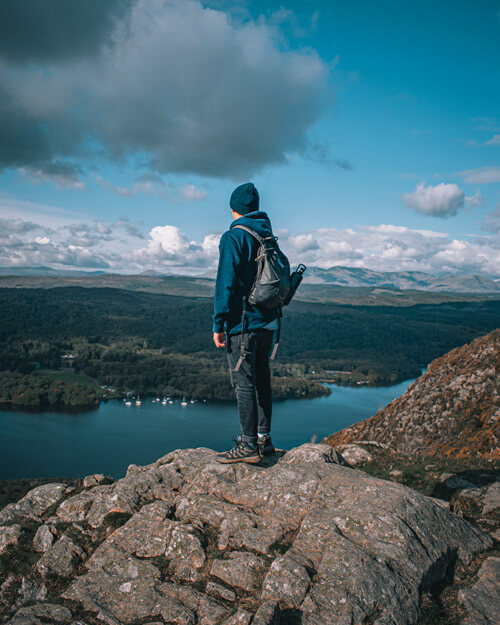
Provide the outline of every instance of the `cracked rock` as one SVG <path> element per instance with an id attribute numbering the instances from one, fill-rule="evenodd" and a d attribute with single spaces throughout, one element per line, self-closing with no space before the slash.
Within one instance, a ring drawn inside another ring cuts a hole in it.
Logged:
<path id="1" fill-rule="evenodd" d="M 259 576 L 265 571 L 266 565 L 263 559 L 251 553 L 239 552 L 230 552 L 227 559 L 223 560 L 214 560 L 210 571 L 211 575 L 217 577 L 231 586 L 244 589 L 249 592 L 256 590 L 259 586 Z"/>
<path id="2" fill-rule="evenodd" d="M 15 625 L 68 624 L 77 625 L 76 615 L 81 614 L 87 623 L 109 625 L 168 624 L 189 625 L 275 625 L 293 617 L 304 625 L 322 625 L 329 623 L 356 625 L 416 625 L 420 618 L 420 592 L 442 583 L 457 557 L 465 564 L 493 546 L 493 539 L 434 500 L 393 481 L 386 481 L 338 463 L 323 445 L 306 444 L 265 465 L 219 465 L 212 450 L 198 449 L 177 450 L 144 467 L 130 467 L 127 476 L 111 484 L 98 484 L 76 495 L 61 488 L 34 489 L 16 504 L 5 507 L 3 528 L 16 523 L 35 541 L 19 539 L 27 563 L 39 561 L 26 572 L 0 577 L 0 607 Z M 71 608 L 75 617 L 37 613 L 31 605 L 59 595 Z M 62 536 L 50 544 L 52 529 Z M 21 603 L 32 612 L 15 611 Z"/>
<path id="3" fill-rule="evenodd" d="M 483 514 L 487 514 L 495 511 L 500 509 L 500 482 L 498 481 L 490 485 L 487 489 L 484 498 Z"/>
<path id="4" fill-rule="evenodd" d="M 214 582 L 208 582 L 206 588 L 208 594 L 221 599 L 232 602 L 236 600 L 236 595 L 233 591 L 222 585 Z"/>
<path id="5" fill-rule="evenodd" d="M 348 444 L 346 445 L 342 445 L 338 448 L 341 453 L 343 458 L 351 465 L 355 465 L 364 462 L 369 462 L 373 460 L 373 456 L 370 452 L 360 445 L 352 444 Z"/>
<path id="6" fill-rule="evenodd" d="M 10 620 L 5 625 L 41 625 L 48 622 L 51 623 L 62 624 L 69 623 L 72 617 L 70 610 L 63 606 L 50 603 L 42 603 L 20 608 Z"/>
<path id="7" fill-rule="evenodd" d="M 199 530 L 192 525 L 179 523 L 170 528 L 168 544 L 165 551 L 165 556 L 169 561 L 169 570 L 174 578 L 189 581 L 198 581 L 201 577 L 201 570 L 205 563 L 206 559 L 206 555 L 199 537 Z"/>
<path id="8" fill-rule="evenodd" d="M 84 491 L 67 499 L 60 504 L 56 512 L 56 514 L 62 521 L 70 523 L 80 522 L 84 520 L 98 493 L 94 491 Z"/>
<path id="9" fill-rule="evenodd" d="M 56 537 L 55 529 L 51 525 L 47 524 L 42 524 L 37 530 L 33 539 L 33 546 L 35 551 L 40 552 L 45 552 L 51 547 L 54 542 Z"/>
<path id="10" fill-rule="evenodd" d="M 64 496 L 67 486 L 61 483 L 49 483 L 36 487 L 30 491 L 16 503 L 9 504 L 0 511 L 0 524 L 21 520 L 30 519 L 38 521 L 49 509 L 61 500 Z"/>
<path id="11" fill-rule="evenodd" d="M 244 609 L 238 609 L 236 613 L 232 615 L 223 621 L 222 625 L 249 625 L 251 621 L 252 617 L 251 613 Z"/>
<path id="12" fill-rule="evenodd" d="M 308 571 L 312 571 L 314 567 L 313 563 L 308 559 L 292 554 L 287 554 L 274 560 L 263 582 L 261 597 L 264 600 L 274 600 L 282 602 L 287 608 L 298 608 L 304 599 L 310 584 L 310 575 Z"/>
<path id="13" fill-rule="evenodd" d="M 497 625 L 500 621 L 500 557 L 489 557 L 483 563 L 478 573 L 478 578 L 476 583 L 469 589 L 464 589 L 459 592 L 459 599 L 466 609 L 467 615 L 465 619 L 465 625 Z"/>
<path id="14" fill-rule="evenodd" d="M 5 553 L 8 549 L 13 547 L 17 545 L 21 534 L 21 526 L 18 524 L 14 524 L 9 526 L 0 526 L 0 554 Z"/>
<path id="15" fill-rule="evenodd" d="M 91 488 L 98 485 L 110 484 L 114 482 L 113 478 L 104 475 L 99 473 L 100 474 L 95 474 L 87 476 L 83 479 L 83 484 L 84 488 Z"/>
<path id="16" fill-rule="evenodd" d="M 36 565 L 38 572 L 44 577 L 50 574 L 57 575 L 63 577 L 70 577 L 78 564 L 85 559 L 86 553 L 67 536 L 64 533 L 52 546 L 47 549 Z"/>
<path id="17" fill-rule="evenodd" d="M 23 576 L 21 581 L 21 585 L 17 592 L 19 598 L 16 602 L 16 605 L 22 605 L 45 600 L 48 593 L 47 587 L 42 583 L 37 582 Z"/>

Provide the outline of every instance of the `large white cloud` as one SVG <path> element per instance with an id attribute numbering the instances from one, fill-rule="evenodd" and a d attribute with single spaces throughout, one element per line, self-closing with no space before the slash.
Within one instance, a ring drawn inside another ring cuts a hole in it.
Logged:
<path id="1" fill-rule="evenodd" d="M 99 47 L 81 44 L 76 54 L 61 55 L 47 43 L 41 50 L 34 46 L 17 13 L 27 13 L 22 3 L 14 3 L 5 18 L 16 22 L 19 40 L 0 50 L 0 141 L 5 148 L 0 156 L 0 167 L 21 167 L 30 180 L 54 179 L 60 186 L 78 186 L 78 164 L 86 163 L 97 151 L 122 162 L 135 155 L 157 172 L 189 172 L 213 176 L 248 176 L 268 164 L 285 162 L 289 153 L 308 150 L 307 130 L 319 119 L 327 105 L 327 66 L 312 49 L 299 52 L 284 51 L 277 28 L 264 20 L 235 23 L 226 12 L 204 6 L 199 0 L 138 0 L 111 14 L 108 4 L 92 2 L 93 20 L 82 25 L 99 38 Z M 40 12 L 38 30 L 43 36 L 53 12 Z M 106 29 L 97 30 L 99 9 L 107 16 Z M 74 26 L 70 22 L 58 24 L 66 32 Z M 61 11 L 61 21 L 68 12 Z"/>
<path id="2" fill-rule="evenodd" d="M 45 227 L 29 220 L 3 219 L 0 223 L 0 265 L 17 266 L 47 265 L 56 268 L 96 268 L 125 273 L 137 273 L 147 270 L 194 275 L 214 275 L 218 260 L 218 246 L 221 233 L 212 232 L 197 240 L 190 239 L 179 227 L 168 224 L 154 227 L 146 234 L 124 218 L 113 223 L 100 221 Z M 277 232 L 280 244 L 293 265 L 303 261 L 306 265 L 327 268 L 338 265 L 384 271 L 422 271 L 434 274 L 453 273 L 481 273 L 495 277 L 500 277 L 500 235 L 492 229 L 498 222 L 498 210 L 491 213 L 484 228 L 493 233 L 467 238 L 452 238 L 445 233 L 428 230 L 418 230 L 389 224 L 343 229 L 321 228 L 310 232 L 294 233 L 284 230 Z"/>
<path id="3" fill-rule="evenodd" d="M 189 273 L 200 274 L 215 267 L 218 255 L 219 234 L 208 234 L 201 243 L 189 239 L 178 227 L 171 225 L 153 227 L 149 234 L 149 240 L 146 246 L 125 254 L 124 259 L 130 267 L 136 270 L 147 269 L 161 269 L 171 271 L 177 270 L 181 273 Z"/>
<path id="4" fill-rule="evenodd" d="M 419 182 L 412 193 L 403 194 L 402 199 L 405 206 L 421 213 L 436 217 L 449 217 L 453 216 L 467 204 L 472 207 L 479 205 L 483 201 L 478 191 L 474 196 L 466 197 L 464 192 L 454 183 L 448 184 L 442 183 L 435 185 L 425 186 L 425 182 Z"/>

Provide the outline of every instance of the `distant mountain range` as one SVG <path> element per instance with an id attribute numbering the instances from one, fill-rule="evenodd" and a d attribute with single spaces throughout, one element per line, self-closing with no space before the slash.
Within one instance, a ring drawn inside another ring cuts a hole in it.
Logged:
<path id="1" fill-rule="evenodd" d="M 316 285 L 350 287 L 368 287 L 435 292 L 470 293 L 500 293 L 500 281 L 481 275 L 446 275 L 438 276 L 416 271 L 394 272 L 379 272 L 361 268 L 353 268 L 337 266 L 326 269 L 312 266 L 307 269 L 304 279 L 305 284 Z M 40 267 L 0 267 L 0 276 L 41 276 L 88 277 L 109 275 L 102 271 L 60 270 L 42 266 Z M 166 272 L 160 272 L 149 270 L 135 275 L 143 277 L 164 277 L 162 276 L 193 278 L 193 276 L 182 276 Z M 212 281 L 215 277 L 215 273 L 207 270 L 201 277 Z"/>
<path id="2" fill-rule="evenodd" d="M 405 290 L 420 290 L 438 292 L 464 292 L 475 293 L 500 291 L 500 282 L 494 280 L 485 276 L 477 275 L 450 275 L 436 276 L 417 271 L 395 272 L 378 272 L 360 268 L 353 268 L 336 266 L 328 269 L 324 269 L 316 267 L 309 267 L 305 275 L 304 282 L 311 284 L 328 284 L 337 286 L 393 288 Z"/>
<path id="3" fill-rule="evenodd" d="M 26 267 L 0 266 L 0 276 L 90 276 L 96 276 L 105 274 L 107 272 L 101 271 L 66 270 L 56 269 L 46 266 Z"/>

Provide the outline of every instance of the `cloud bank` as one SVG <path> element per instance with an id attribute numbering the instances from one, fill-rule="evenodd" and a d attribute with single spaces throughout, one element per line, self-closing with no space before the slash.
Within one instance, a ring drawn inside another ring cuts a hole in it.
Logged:
<path id="1" fill-rule="evenodd" d="M 0 137 L 0 168 L 22 168 L 25 175 L 37 180 L 56 176 L 59 186 L 77 185 L 81 168 L 97 154 L 121 162 L 137 157 L 154 172 L 183 172 L 211 176 L 249 176 L 267 165 L 286 162 L 288 154 L 308 151 L 307 132 L 329 106 L 327 86 L 328 68 L 314 51 L 284 52 L 277 29 L 263 20 L 235 24 L 225 12 L 204 6 L 199 0 L 87 0 L 76 5 L 65 0 L 52 0 L 50 10 L 37 0 L 6 0 L 0 7 Z"/>
<path id="2" fill-rule="evenodd" d="M 155 226 L 146 234 L 124 218 L 112 223 L 102 221 L 74 223 L 47 227 L 30 220 L 0 219 L 0 266 L 28 266 L 45 265 L 60 269 L 99 269 L 124 273 L 137 273 L 147 270 L 193 275 L 213 275 L 217 266 L 220 233 L 209 233 L 199 241 L 192 240 L 179 228 L 170 224 Z M 360 226 L 354 229 L 342 229 L 323 228 L 298 234 L 278 230 L 280 244 L 293 265 L 302 262 L 307 265 L 325 268 L 338 265 L 384 271 L 422 271 L 434 274 L 451 273 L 481 273 L 494 277 L 500 277 L 500 236 L 498 232 L 463 240 L 451 238 L 445 233 L 427 230 L 414 230 L 404 227 L 384 224 L 377 226 Z M 499 219 L 498 206 L 485 224 L 485 230 L 492 232 Z"/>

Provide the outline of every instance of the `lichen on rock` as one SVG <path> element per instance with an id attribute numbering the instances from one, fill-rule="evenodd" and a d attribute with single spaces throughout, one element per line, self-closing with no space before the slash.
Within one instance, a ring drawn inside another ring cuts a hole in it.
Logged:
<path id="1" fill-rule="evenodd" d="M 19 549 L 31 549 L 23 575 L 25 597 L 43 581 L 46 595 L 32 594 L 37 606 L 19 606 L 21 577 L 0 573 L 0 613 L 13 625 L 68 621 L 117 625 L 167 623 L 190 625 L 278 625 L 292 614 L 305 625 L 336 623 L 394 625 L 417 623 L 420 615 L 420 592 L 442 582 L 459 557 L 464 563 L 491 547 L 493 540 L 435 500 L 396 483 L 378 479 L 347 465 L 340 454 L 327 445 L 305 444 L 261 465 L 221 465 L 215 461 L 215 452 L 204 448 L 177 450 L 144 467 L 131 466 L 126 476 L 111 484 L 96 484 L 77 494 L 58 488 L 28 493 L 18 504 L 8 505 L 3 528 L 31 522 L 27 536 L 7 546 L 14 559 Z"/>

